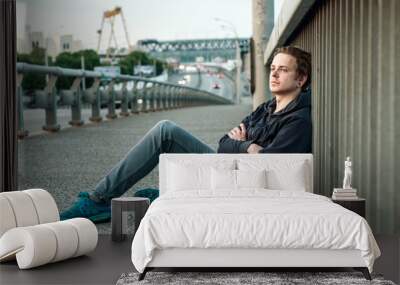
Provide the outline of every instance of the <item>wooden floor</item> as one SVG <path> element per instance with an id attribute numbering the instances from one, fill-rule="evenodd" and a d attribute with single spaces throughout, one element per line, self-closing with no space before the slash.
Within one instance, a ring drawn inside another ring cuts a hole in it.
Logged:
<path id="1" fill-rule="evenodd" d="M 99 235 L 98 245 L 95 250 L 87 256 L 83 256 L 27 270 L 19 270 L 17 266 L 16 262 L 9 262 L 0 265 L 0 285 L 23 284 L 81 284 L 115 284 L 122 273 L 135 271 L 130 258 L 131 240 L 117 243 L 111 241 L 110 235 Z"/>
<path id="2" fill-rule="evenodd" d="M 98 245 L 95 251 L 87 256 L 83 256 L 72 259 L 27 270 L 19 270 L 17 266 L 16 262 L 9 262 L 0 265 L 0 285 L 19 284 L 115 284 L 122 273 L 135 271 L 130 259 L 131 242 L 131 238 L 119 243 L 112 242 L 109 235 L 100 235 Z M 376 261 L 374 268 L 374 272 L 383 274 L 386 279 L 399 283 L 400 275 L 400 237 L 386 236 L 382 236 L 376 235 L 376 239 L 382 252 L 382 256 Z"/>

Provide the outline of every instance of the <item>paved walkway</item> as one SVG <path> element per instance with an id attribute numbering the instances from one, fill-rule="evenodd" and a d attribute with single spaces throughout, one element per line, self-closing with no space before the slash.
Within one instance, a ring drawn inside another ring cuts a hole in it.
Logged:
<path id="1" fill-rule="evenodd" d="M 49 133 L 30 136 L 23 140 L 19 141 L 18 147 L 19 159 L 19 189 L 42 188 L 52 193 L 60 210 L 64 209 L 72 203 L 79 191 L 90 191 L 97 183 L 125 154 L 134 145 L 159 121 L 165 119 L 172 120 L 208 144 L 216 150 L 220 138 L 232 128 L 238 125 L 242 119 L 252 111 L 251 98 L 246 97 L 242 105 L 218 105 L 184 108 L 167 111 L 146 113 L 104 122 L 97 124 L 89 124 L 79 128 L 67 128 L 57 133 Z M 132 195 L 136 190 L 148 187 L 158 188 L 158 166 L 155 169 L 131 188 L 125 195 Z M 110 223 L 98 225 L 99 233 L 110 233 Z"/>

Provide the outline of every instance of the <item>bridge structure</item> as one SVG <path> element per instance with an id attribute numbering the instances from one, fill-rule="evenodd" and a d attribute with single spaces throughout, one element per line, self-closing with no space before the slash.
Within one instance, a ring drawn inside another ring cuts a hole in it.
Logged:
<path id="1" fill-rule="evenodd" d="M 153 57 L 163 60 L 168 61 L 171 59 L 176 62 L 183 63 L 206 62 L 224 62 L 235 59 L 235 77 L 234 81 L 236 85 L 235 91 L 236 95 L 236 103 L 239 104 L 240 99 L 241 81 L 242 71 L 245 70 L 251 71 L 249 61 L 244 58 L 249 59 L 251 48 L 251 42 L 249 38 L 242 38 L 236 37 L 234 38 L 223 38 L 205 39 L 185 40 L 159 41 L 154 39 L 140 40 L 137 43 L 137 47 L 147 52 Z M 234 75 L 232 71 L 232 80 Z"/>
<path id="2" fill-rule="evenodd" d="M 84 124 L 82 117 L 84 105 L 90 106 L 91 112 L 90 121 L 99 122 L 103 120 L 101 112 L 102 105 L 107 107 L 107 113 L 106 118 L 111 119 L 117 118 L 117 102 L 121 108 L 119 115 L 126 117 L 132 114 L 144 112 L 144 113 L 193 106 L 220 104 L 233 104 L 234 101 L 203 89 L 194 88 L 190 86 L 184 86 L 169 82 L 158 81 L 146 78 L 126 75 L 111 75 L 106 73 L 76 69 L 43 66 L 24 63 L 17 63 L 17 81 L 18 137 L 23 138 L 29 134 L 24 125 L 24 109 L 28 107 L 45 110 L 45 122 L 42 129 L 51 132 L 56 132 L 60 130 L 57 113 L 60 107 L 71 107 L 71 119 L 68 123 L 72 126 L 80 126 Z M 23 90 L 22 83 L 24 75 L 30 73 L 41 74 L 49 77 L 44 90 Z M 59 77 L 70 77 L 75 78 L 69 89 L 58 90 L 55 85 Z M 92 85 L 85 88 L 81 83 L 84 78 L 94 78 Z"/>
<path id="3" fill-rule="evenodd" d="M 155 39 L 139 40 L 137 43 L 137 47 L 149 53 L 153 57 L 164 60 L 171 58 L 175 59 L 182 63 L 187 63 L 196 62 L 197 57 L 202 57 L 204 61 L 212 62 L 216 58 L 220 58 L 224 61 L 236 58 L 237 43 L 239 46 L 241 55 L 249 53 L 250 49 L 250 38 L 217 38 L 215 39 L 200 39 L 182 40 L 160 41 Z"/>

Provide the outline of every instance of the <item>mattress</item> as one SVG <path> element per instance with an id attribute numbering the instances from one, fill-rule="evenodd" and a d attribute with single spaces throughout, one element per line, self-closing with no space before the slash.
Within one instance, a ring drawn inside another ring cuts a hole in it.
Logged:
<path id="1" fill-rule="evenodd" d="M 307 192 L 258 189 L 242 189 L 241 191 L 223 192 L 218 194 L 195 191 L 167 192 L 152 203 L 141 223 L 132 242 L 132 261 L 136 269 L 141 273 L 153 257 L 156 250 L 179 248 L 180 249 L 221 249 L 225 248 L 238 249 L 242 248 L 251 249 L 308 249 L 359 250 L 366 266 L 372 272 L 374 260 L 381 255 L 371 230 L 366 220 L 360 216 L 334 203 L 327 197 Z"/>

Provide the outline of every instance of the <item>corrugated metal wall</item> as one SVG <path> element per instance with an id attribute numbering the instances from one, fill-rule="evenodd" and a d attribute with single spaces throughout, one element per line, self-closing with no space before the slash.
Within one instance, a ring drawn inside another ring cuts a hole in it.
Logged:
<path id="1" fill-rule="evenodd" d="M 353 187 L 358 189 L 359 196 L 367 198 L 367 219 L 375 233 L 400 233 L 400 13 L 400 0 L 332 0 L 319 2 L 309 14 L 308 18 L 286 44 L 294 44 L 304 48 L 312 53 L 313 67 L 312 89 L 313 93 L 313 151 L 315 159 L 315 189 L 330 197 L 333 187 L 342 187 L 345 156 L 351 156 L 353 163 Z"/>

